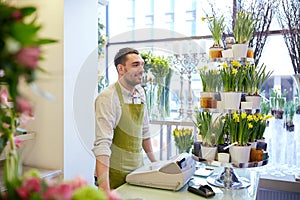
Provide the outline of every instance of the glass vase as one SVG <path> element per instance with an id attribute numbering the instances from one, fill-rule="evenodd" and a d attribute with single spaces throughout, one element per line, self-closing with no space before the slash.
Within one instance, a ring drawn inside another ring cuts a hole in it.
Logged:
<path id="1" fill-rule="evenodd" d="M 153 104 L 151 108 L 151 119 L 156 120 L 164 120 L 166 116 L 165 107 L 165 97 L 166 99 L 165 92 L 166 91 L 165 84 L 165 78 L 163 77 L 155 77 L 152 91 L 153 93 L 153 98 L 152 100 Z"/>

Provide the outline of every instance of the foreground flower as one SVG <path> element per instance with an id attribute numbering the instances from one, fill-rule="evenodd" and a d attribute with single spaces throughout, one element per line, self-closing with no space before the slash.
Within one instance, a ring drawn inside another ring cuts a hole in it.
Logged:
<path id="1" fill-rule="evenodd" d="M 23 47 L 16 55 L 16 61 L 18 62 L 26 68 L 33 69 L 37 67 L 38 66 L 38 62 L 41 51 L 40 51 L 39 47 Z"/>
<path id="2" fill-rule="evenodd" d="M 78 176 L 71 180 L 59 182 L 56 180 L 42 179 L 40 176 L 38 171 L 34 170 L 30 170 L 24 174 L 22 180 L 21 185 L 15 188 L 14 200 L 120 200 L 122 199 L 119 195 L 115 190 L 111 191 L 107 196 L 105 192 L 93 186 L 88 185 L 87 181 L 81 177 Z M 6 193 L 0 194 L 0 199 L 8 199 Z"/>

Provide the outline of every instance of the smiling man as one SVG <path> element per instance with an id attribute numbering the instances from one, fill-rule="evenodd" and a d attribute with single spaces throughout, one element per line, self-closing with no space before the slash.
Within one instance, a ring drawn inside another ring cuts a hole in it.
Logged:
<path id="1" fill-rule="evenodd" d="M 142 148 L 145 151 L 150 161 L 155 162 L 156 160 L 153 153 L 149 130 L 148 116 L 147 111 L 144 90 L 140 85 L 144 71 L 143 67 L 144 62 L 137 50 L 130 48 L 121 48 L 115 56 L 114 61 L 118 75 L 118 81 L 108 87 L 99 94 L 95 101 L 95 120 L 96 124 L 95 129 L 96 136 L 93 149 L 94 154 L 96 158 L 96 175 L 98 187 L 107 192 L 118 187 L 124 183 L 127 174 L 143 165 L 143 155 Z"/>

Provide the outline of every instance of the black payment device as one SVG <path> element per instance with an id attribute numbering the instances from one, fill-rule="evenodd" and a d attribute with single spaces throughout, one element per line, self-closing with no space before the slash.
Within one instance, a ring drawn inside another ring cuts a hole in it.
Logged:
<path id="1" fill-rule="evenodd" d="M 189 185 L 187 190 L 190 192 L 200 196 L 206 197 L 207 198 L 212 197 L 216 194 L 215 193 L 209 185 Z"/>

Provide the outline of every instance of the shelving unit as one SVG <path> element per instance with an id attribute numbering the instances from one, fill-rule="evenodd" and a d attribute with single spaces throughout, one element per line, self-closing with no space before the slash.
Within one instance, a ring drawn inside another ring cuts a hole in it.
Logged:
<path id="1" fill-rule="evenodd" d="M 60 179 L 62 174 L 62 170 L 48 169 L 40 168 L 32 166 L 24 165 L 22 167 L 22 172 L 24 173 L 28 171 L 33 169 L 37 170 L 40 174 L 41 178 L 54 179 Z M 6 191 L 5 190 L 3 179 L 4 166 L 5 156 L 5 149 L 0 157 L 0 192 Z M 22 141 L 26 141 L 35 139 L 36 133 L 34 132 L 29 132 L 29 133 L 17 135 L 16 138 L 20 139 Z"/>
<path id="2" fill-rule="evenodd" d="M 32 140 L 35 138 L 36 133 L 32 132 L 28 132 L 30 133 L 22 134 L 21 134 L 15 137 L 21 140 L 23 143 L 23 141 Z M 5 160 L 5 148 L 0 156 L 0 161 Z"/>

